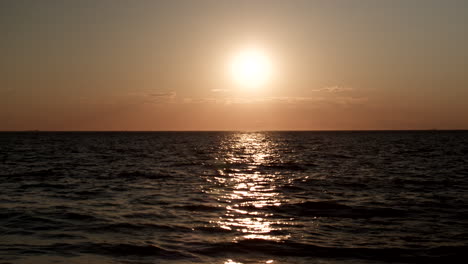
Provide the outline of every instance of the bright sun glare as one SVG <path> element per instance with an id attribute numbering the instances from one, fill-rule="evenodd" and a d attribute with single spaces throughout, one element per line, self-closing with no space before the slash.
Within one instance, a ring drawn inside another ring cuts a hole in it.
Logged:
<path id="1" fill-rule="evenodd" d="M 240 52 L 234 56 L 231 62 L 231 71 L 232 77 L 237 83 L 243 87 L 255 88 L 266 84 L 270 80 L 272 73 L 272 67 L 270 59 L 262 50 L 252 49 L 248 49 Z"/>

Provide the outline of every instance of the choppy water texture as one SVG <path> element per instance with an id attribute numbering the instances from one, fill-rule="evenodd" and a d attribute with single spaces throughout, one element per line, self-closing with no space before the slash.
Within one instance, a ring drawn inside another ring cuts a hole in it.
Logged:
<path id="1" fill-rule="evenodd" d="M 468 236 L 468 132 L 460 131 L 408 132 L 241 132 L 90 133 L 0 133 L 0 263 L 388 263 L 439 263 L 466 256 Z"/>

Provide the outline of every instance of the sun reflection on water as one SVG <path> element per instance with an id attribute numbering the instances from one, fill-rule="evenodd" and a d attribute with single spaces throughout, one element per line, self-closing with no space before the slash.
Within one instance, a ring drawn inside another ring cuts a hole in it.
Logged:
<path id="1" fill-rule="evenodd" d="M 231 260 L 233 259 L 228 259 L 223 263 L 226 264 L 243 264 L 242 262 L 238 262 Z M 266 260 L 268 261 L 263 262 L 267 264 L 274 263 L 274 261 L 272 260 Z M 261 263 L 263 263 L 262 261 Z"/>
<path id="2" fill-rule="evenodd" d="M 224 229 L 235 231 L 237 235 L 233 238 L 234 242 L 241 239 L 258 239 L 276 241 L 287 239 L 288 235 L 278 235 L 280 221 L 272 219 L 273 213 L 268 208 L 280 206 L 284 200 L 276 185 L 278 175 L 266 169 L 271 161 L 277 159 L 274 149 L 275 147 L 272 141 L 268 139 L 264 133 L 245 133 L 231 135 L 222 143 L 223 155 L 218 158 L 224 164 L 222 169 L 217 170 L 219 175 L 213 178 L 218 190 L 211 190 L 218 195 L 217 200 L 226 205 L 224 215 L 211 222 Z"/>

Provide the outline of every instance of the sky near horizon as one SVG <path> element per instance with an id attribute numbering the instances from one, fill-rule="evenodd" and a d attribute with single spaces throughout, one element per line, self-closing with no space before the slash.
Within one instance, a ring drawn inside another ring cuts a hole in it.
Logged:
<path id="1" fill-rule="evenodd" d="M 127 1 L 8 0 L 0 2 L 0 57 L 0 130 L 322 130 L 399 129 L 468 129 L 468 1 L 447 0 L 379 1 L 372 0 L 352 1 L 307 1 L 292 0 L 236 1 L 208 0 Z M 236 54 L 252 47 L 267 55 L 272 69 L 267 81 L 259 86 L 251 87 L 237 83 L 230 74 L 229 66 Z"/>

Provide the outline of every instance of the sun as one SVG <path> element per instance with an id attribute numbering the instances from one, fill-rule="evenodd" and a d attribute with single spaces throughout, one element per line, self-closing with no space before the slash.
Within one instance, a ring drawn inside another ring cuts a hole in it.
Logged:
<path id="1" fill-rule="evenodd" d="M 243 87 L 254 88 L 262 86 L 266 84 L 270 81 L 272 73 L 272 66 L 271 61 L 269 57 L 264 51 L 257 49 L 247 49 L 237 53 L 237 54 L 233 56 L 230 66 L 230 72 L 234 81 Z"/>

